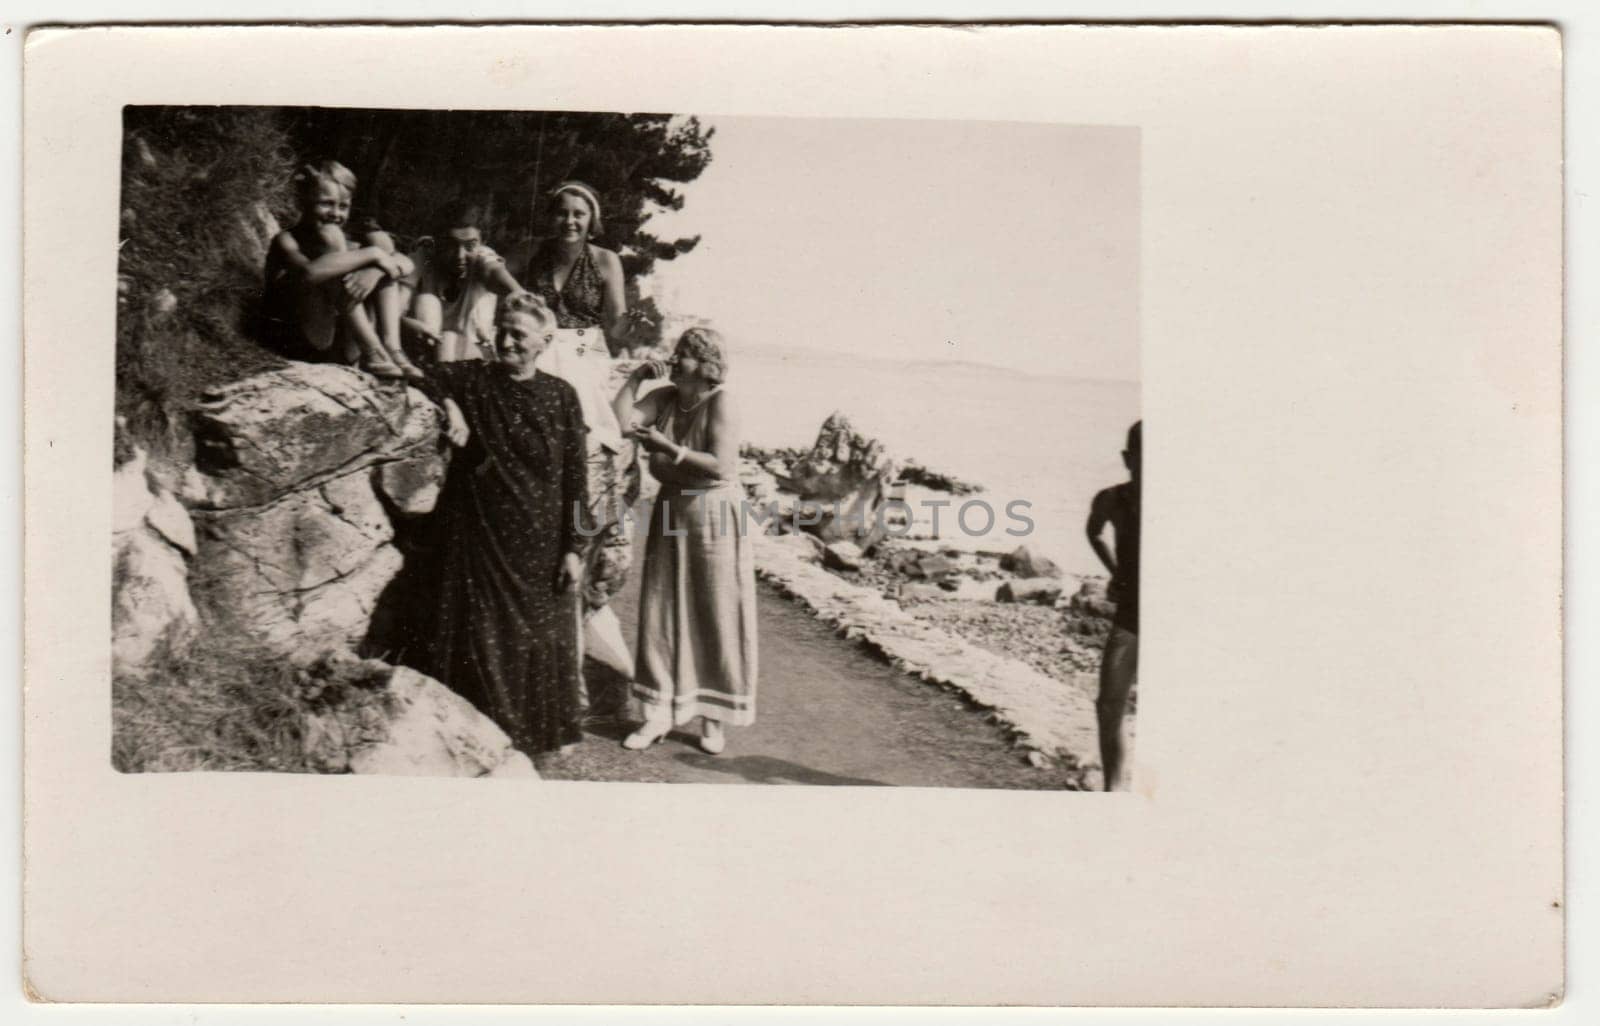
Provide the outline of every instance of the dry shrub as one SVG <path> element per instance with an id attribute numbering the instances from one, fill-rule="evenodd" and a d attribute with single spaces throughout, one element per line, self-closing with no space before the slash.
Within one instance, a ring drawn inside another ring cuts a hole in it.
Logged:
<path id="1" fill-rule="evenodd" d="M 377 660 L 361 659 L 346 651 L 331 651 L 301 666 L 233 631 L 212 625 L 186 650 L 164 649 L 157 654 L 146 677 L 117 676 L 113 682 L 113 766 L 121 772 L 217 771 L 315 772 L 305 747 L 307 715 L 332 715 L 353 721 L 374 713 L 381 719 L 392 713 L 392 698 L 386 686 L 394 667 Z"/>
<path id="2" fill-rule="evenodd" d="M 183 410 L 206 388 L 278 365 L 282 361 L 253 341 L 251 327 L 259 304 L 266 241 L 273 220 L 289 214 L 294 156 L 277 112 L 263 109 L 214 107 L 127 107 L 124 122 L 118 298 L 117 405 L 135 439 L 158 455 L 181 452 L 188 445 Z"/>
<path id="3" fill-rule="evenodd" d="M 157 656 L 146 679 L 118 676 L 113 681 L 113 766 L 123 772 L 204 770 L 305 771 L 306 767 L 302 746 L 304 704 L 301 697 L 297 670 L 281 658 L 244 639 L 209 632 L 202 634 L 186 652 L 164 651 Z"/>

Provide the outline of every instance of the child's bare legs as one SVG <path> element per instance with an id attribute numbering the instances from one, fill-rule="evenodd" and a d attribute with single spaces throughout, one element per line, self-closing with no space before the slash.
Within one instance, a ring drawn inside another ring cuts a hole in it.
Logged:
<path id="1" fill-rule="evenodd" d="M 382 345 L 389 358 L 407 377 L 419 379 L 425 376 L 406 356 L 401 340 L 400 324 L 406 303 L 406 297 L 398 280 L 386 276 L 373 291 L 367 302 L 376 320 L 376 330 Z M 397 247 L 392 236 L 381 229 L 365 232 L 362 239 L 363 244 L 376 247 L 391 255 L 397 254 Z"/>
<path id="2" fill-rule="evenodd" d="M 343 322 L 348 339 L 353 339 L 360 351 L 363 369 L 379 378 L 397 378 L 403 376 L 401 369 L 390 359 L 374 324 L 373 317 L 364 304 L 354 303 L 345 310 Z"/>
<path id="3" fill-rule="evenodd" d="M 1126 712 L 1129 697 L 1137 676 L 1137 633 L 1115 625 L 1107 639 L 1102 658 L 1099 693 L 1096 702 L 1099 740 L 1105 791 L 1126 790 L 1125 760 L 1128 747 Z"/>
<path id="4" fill-rule="evenodd" d="M 412 298 L 410 318 L 421 331 L 426 342 L 434 347 L 434 361 L 441 363 L 453 361 L 453 343 L 443 331 L 443 311 L 440 299 L 431 293 L 419 292 Z"/>
<path id="5" fill-rule="evenodd" d="M 394 279 L 386 277 L 374 292 L 371 302 L 376 311 L 377 329 L 381 343 L 392 361 L 407 378 L 420 379 L 426 376 L 405 355 L 401 341 L 400 324 L 404 301 L 402 286 Z"/>
<path id="6" fill-rule="evenodd" d="M 470 342 L 462 332 L 443 330 L 443 306 L 438 296 L 426 293 L 416 295 L 411 316 L 437 339 L 436 360 L 441 363 L 454 362 L 477 357 Z"/>

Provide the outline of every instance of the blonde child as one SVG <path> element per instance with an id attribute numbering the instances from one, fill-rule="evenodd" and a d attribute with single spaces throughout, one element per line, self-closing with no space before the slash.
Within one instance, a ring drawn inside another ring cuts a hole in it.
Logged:
<path id="1" fill-rule="evenodd" d="M 382 231 L 367 231 L 361 245 L 346 238 L 345 229 L 357 178 L 344 165 L 332 160 L 303 166 L 293 178 L 302 213 L 298 222 L 273 238 L 267 255 L 264 306 L 267 319 L 278 327 L 291 354 L 310 359 L 341 359 L 349 363 L 359 358 L 363 369 L 380 378 L 423 378 L 423 373 L 406 358 L 400 344 L 400 321 L 403 299 L 399 283 L 413 268 L 408 258 L 395 253 L 393 244 Z"/>

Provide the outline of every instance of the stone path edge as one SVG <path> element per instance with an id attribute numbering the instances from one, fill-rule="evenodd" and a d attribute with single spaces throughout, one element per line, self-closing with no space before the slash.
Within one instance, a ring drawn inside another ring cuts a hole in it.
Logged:
<path id="1" fill-rule="evenodd" d="M 986 651 L 942 629 L 920 621 L 875 591 L 849 582 L 817 565 L 813 542 L 796 535 L 756 536 L 756 572 L 791 600 L 797 601 L 846 637 L 861 641 L 897 668 L 927 682 L 955 689 L 978 705 L 991 710 L 1022 746 L 1065 759 L 1082 768 L 1098 767 L 1098 739 L 1094 699 L 1079 689 L 1050 677 L 1023 662 Z"/>

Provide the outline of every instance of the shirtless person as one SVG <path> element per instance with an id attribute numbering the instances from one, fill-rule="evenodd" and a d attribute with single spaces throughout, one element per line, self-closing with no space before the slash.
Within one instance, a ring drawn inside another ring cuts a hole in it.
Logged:
<path id="1" fill-rule="evenodd" d="M 1086 527 L 1090 545 L 1112 575 L 1107 595 L 1117 605 L 1103 654 L 1096 707 L 1105 791 L 1127 790 L 1125 762 L 1128 745 L 1125 716 L 1128 700 L 1137 677 L 1142 421 L 1131 427 L 1122 457 L 1130 473 L 1131 481 L 1103 489 L 1094 497 Z M 1108 523 L 1112 527 L 1115 550 L 1107 545 L 1102 535 Z"/>
<path id="2" fill-rule="evenodd" d="M 505 261 L 483 241 L 481 210 L 469 204 L 457 204 L 446 211 L 430 249 L 419 250 L 414 256 L 415 271 L 407 283 L 415 291 L 402 325 L 411 336 L 432 347 L 438 363 L 493 357 L 497 307 L 501 297 L 524 292 L 506 268 Z"/>

